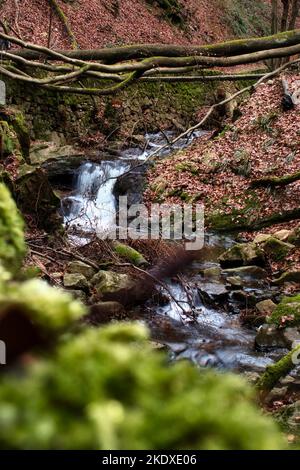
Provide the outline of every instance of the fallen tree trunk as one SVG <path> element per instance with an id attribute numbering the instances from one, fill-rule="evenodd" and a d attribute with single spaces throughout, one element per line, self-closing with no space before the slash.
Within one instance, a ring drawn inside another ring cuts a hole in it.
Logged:
<path id="1" fill-rule="evenodd" d="M 151 57 L 140 61 L 120 63 L 112 65 L 108 65 L 97 62 L 88 62 L 78 59 L 74 59 L 43 46 L 41 46 L 23 41 L 20 39 L 0 33 L 0 38 L 21 46 L 25 47 L 29 50 L 35 51 L 41 54 L 47 54 L 53 60 L 65 62 L 74 66 L 81 67 L 90 64 L 92 69 L 104 73 L 129 73 L 134 71 L 138 71 L 144 73 L 159 67 L 208 67 L 226 67 L 263 61 L 267 59 L 274 58 L 286 57 L 300 53 L 300 41 L 295 45 L 287 47 L 279 47 L 276 42 L 276 47 L 238 55 L 217 57 L 211 55 L 187 56 L 171 57 L 165 56 Z"/>
<path id="2" fill-rule="evenodd" d="M 232 56 L 273 49 L 287 47 L 299 44 L 300 40 L 300 30 L 294 30 L 260 38 L 253 38 L 234 40 L 215 44 L 199 46 L 186 46 L 155 44 L 133 45 L 127 46 L 86 50 L 66 50 L 56 51 L 70 58 L 84 60 L 99 60 L 109 64 L 115 63 L 120 61 L 141 59 L 158 56 L 169 57 L 194 56 L 200 56 L 204 55 L 217 57 L 228 56 Z M 42 58 L 54 59 L 44 51 L 35 51 L 26 49 L 22 49 L 14 52 L 19 56 L 31 60 Z"/>
<path id="3" fill-rule="evenodd" d="M 300 209 L 299 208 L 288 211 L 286 211 L 280 214 L 275 214 L 269 217 L 262 218 L 257 220 L 250 223 L 238 224 L 227 224 L 223 226 L 222 225 L 213 227 L 216 231 L 225 233 L 236 232 L 250 232 L 257 231 L 263 228 L 268 227 L 273 225 L 300 219 Z"/>
<path id="4" fill-rule="evenodd" d="M 251 182 L 250 187 L 251 188 L 268 187 L 285 186 L 293 183 L 299 180 L 300 180 L 300 171 L 298 172 L 280 177 L 267 177 L 255 180 Z"/>

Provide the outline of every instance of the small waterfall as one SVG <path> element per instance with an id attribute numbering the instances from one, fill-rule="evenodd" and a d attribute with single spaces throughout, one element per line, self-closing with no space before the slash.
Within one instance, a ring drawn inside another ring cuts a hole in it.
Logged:
<path id="1" fill-rule="evenodd" d="M 145 160 L 156 150 L 164 144 L 172 140 L 175 136 L 173 132 L 169 131 L 163 133 L 145 134 L 146 145 L 144 149 L 136 148 L 129 148 L 124 151 L 118 160 L 110 161 L 102 161 L 101 163 L 85 162 L 79 169 L 73 194 L 63 199 L 62 204 L 62 210 L 64 218 L 64 223 L 70 234 L 72 241 L 76 244 L 83 244 L 89 241 L 88 234 L 96 233 L 103 238 L 115 227 L 115 221 L 116 201 L 113 192 L 117 179 L 127 171 L 133 161 L 141 160 Z M 166 148 L 161 152 L 161 156 L 165 156 L 176 150 L 187 147 L 196 138 L 205 135 L 206 131 L 196 131 L 187 138 L 181 138 L 170 148 Z"/>
<path id="2" fill-rule="evenodd" d="M 104 161 L 99 164 L 89 162 L 83 163 L 79 169 L 76 183 L 76 187 L 74 195 L 67 197 L 63 202 L 63 208 L 65 225 L 69 228 L 73 228 L 80 232 L 94 232 L 104 234 L 110 230 L 115 220 L 115 215 L 116 203 L 113 191 L 117 178 L 129 169 L 129 165 L 119 161 Z"/>

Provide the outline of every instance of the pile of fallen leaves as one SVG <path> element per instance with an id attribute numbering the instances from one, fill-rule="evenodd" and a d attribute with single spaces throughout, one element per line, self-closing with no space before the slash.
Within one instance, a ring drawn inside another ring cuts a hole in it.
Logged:
<path id="1" fill-rule="evenodd" d="M 249 187 L 253 180 L 264 177 L 281 176 L 299 171 L 300 167 L 300 105 L 285 113 L 281 108 L 282 92 L 281 79 L 275 79 L 261 85 L 252 96 L 248 98 L 240 108 L 241 117 L 233 123 L 227 123 L 226 131 L 214 139 L 198 139 L 187 149 L 159 162 L 148 176 L 149 187 L 145 195 L 147 201 L 189 202 L 191 201 L 204 204 L 207 217 L 213 214 L 234 214 L 234 222 L 238 224 L 246 219 L 250 223 L 260 218 L 297 208 L 300 195 L 300 181 L 276 189 L 265 188 L 253 189 Z M 291 88 L 300 77 L 291 73 L 287 78 Z"/>
<path id="2" fill-rule="evenodd" d="M 74 2 L 66 2 L 62 0 L 57 0 L 58 5 L 67 17 L 79 47 L 83 49 L 91 49 L 103 46 L 118 45 L 133 43 L 160 43 L 183 44 L 213 42 L 219 41 L 232 35 L 223 18 L 223 11 L 219 7 L 218 0 L 212 0 L 208 2 L 204 0 L 187 0 L 183 2 L 186 20 L 184 29 L 173 25 L 164 15 L 164 11 L 157 6 L 152 6 L 143 0 L 78 0 Z M 1 3 L 0 20 L 6 19 L 24 40 L 40 44 L 47 45 L 50 19 L 50 8 L 48 0 L 24 0 L 15 2 L 7 0 Z M 71 48 L 71 42 L 60 19 L 54 14 L 52 21 L 50 44 L 51 48 L 64 49 Z M 16 3 L 19 8 L 16 12 Z"/>

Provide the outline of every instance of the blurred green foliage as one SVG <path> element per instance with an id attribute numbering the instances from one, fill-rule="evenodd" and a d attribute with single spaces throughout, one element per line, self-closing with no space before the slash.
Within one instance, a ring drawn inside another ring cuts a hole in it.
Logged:
<path id="1" fill-rule="evenodd" d="M 0 259 L 3 267 L 10 272 L 15 273 L 20 267 L 26 250 L 23 232 L 23 221 L 19 213 L 15 203 L 5 185 L 0 182 Z"/>
<path id="2" fill-rule="evenodd" d="M 75 300 L 68 293 L 56 288 L 50 286 L 44 281 L 37 279 L 33 279 L 22 283 L 17 283 L 9 282 L 0 284 L 0 316 L 8 312 L 17 311 L 21 312 L 30 319 L 31 322 L 37 326 L 37 328 L 46 333 L 59 333 L 85 315 L 86 311 L 84 305 Z"/>
<path id="3" fill-rule="evenodd" d="M 253 403 L 252 391 L 239 377 L 228 374 L 219 374 L 208 370 L 199 371 L 187 362 L 167 365 L 165 355 L 151 349 L 146 329 L 141 324 L 113 324 L 101 329 L 87 329 L 76 336 L 63 339 L 52 357 L 38 361 L 20 375 L 6 375 L 0 385 L 0 447 L 7 449 L 204 449 L 280 449 L 283 445 L 280 434 L 272 420 L 263 416 Z"/>

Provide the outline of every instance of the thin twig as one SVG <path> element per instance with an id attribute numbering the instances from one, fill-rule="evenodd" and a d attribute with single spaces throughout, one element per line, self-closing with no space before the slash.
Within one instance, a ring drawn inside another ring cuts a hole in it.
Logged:
<path id="1" fill-rule="evenodd" d="M 74 258 L 87 264 L 97 270 L 99 269 L 99 265 L 91 260 L 86 258 L 71 251 L 64 249 L 60 250 L 52 248 L 47 246 L 45 249 L 68 257 Z M 41 248 L 38 246 L 31 242 L 28 243 L 30 247 Z"/>
<path id="2" fill-rule="evenodd" d="M 38 251 L 31 249 L 30 248 L 30 253 L 37 256 L 44 258 L 54 263 L 58 264 L 63 265 L 63 263 L 55 259 L 44 253 L 42 253 Z"/>
<path id="3" fill-rule="evenodd" d="M 118 267 L 129 267 L 149 277 L 154 283 L 159 285 L 167 292 L 170 297 L 174 302 L 182 311 L 186 316 L 188 314 L 187 313 L 180 303 L 174 296 L 170 290 L 166 285 L 166 284 L 156 277 L 147 271 L 144 270 L 130 263 L 114 263 L 111 265 Z"/>

